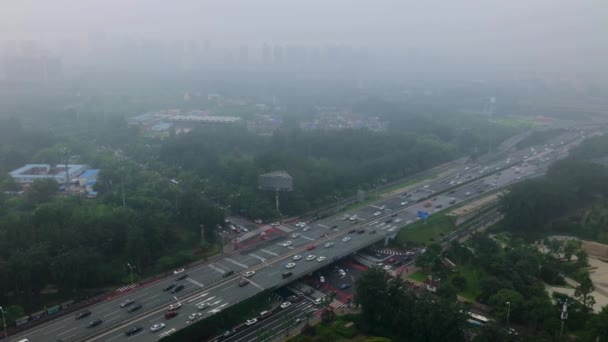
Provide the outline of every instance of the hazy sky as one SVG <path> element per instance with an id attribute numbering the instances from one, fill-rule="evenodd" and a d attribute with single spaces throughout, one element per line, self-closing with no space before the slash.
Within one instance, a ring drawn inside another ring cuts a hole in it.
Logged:
<path id="1" fill-rule="evenodd" d="M 583 64 L 600 62 L 608 57 L 608 1 L 603 0 L 379 0 L 90 0 L 2 0 L 0 15 L 0 40 L 25 39 L 45 41 L 85 39 L 90 32 L 102 32 L 109 37 L 119 36 L 133 38 L 163 38 L 207 39 L 216 44 L 245 43 L 258 44 L 263 42 L 304 44 L 345 43 L 372 46 L 414 47 L 432 50 L 436 53 L 470 55 L 511 54 L 520 59 L 530 58 L 539 61 L 547 58 L 562 59 L 566 62 L 585 59 Z"/>

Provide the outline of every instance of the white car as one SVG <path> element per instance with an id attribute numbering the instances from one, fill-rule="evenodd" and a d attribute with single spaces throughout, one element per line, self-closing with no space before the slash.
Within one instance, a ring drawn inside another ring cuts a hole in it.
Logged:
<path id="1" fill-rule="evenodd" d="M 170 304 L 168 307 L 168 310 L 176 310 L 180 308 L 181 308 L 181 303 L 177 302 L 179 303 Z"/>
<path id="2" fill-rule="evenodd" d="M 244 273 L 244 276 L 248 278 L 253 276 L 253 274 L 254 276 L 256 272 L 252 270 L 253 271 L 248 271 Z"/>
<path id="3" fill-rule="evenodd" d="M 351 240 L 352 239 L 348 236 L 344 237 L 342 240 L 343 242 L 347 242 Z"/>
<path id="4" fill-rule="evenodd" d="M 300 235 L 298 233 L 294 233 L 290 236 L 293 238 L 298 238 Z"/>
<path id="5" fill-rule="evenodd" d="M 181 269 L 174 270 L 173 272 L 174 276 L 176 274 L 182 273 L 186 270 L 183 268 L 179 268 Z"/>
<path id="6" fill-rule="evenodd" d="M 335 244 L 332 242 L 328 242 L 323 245 L 327 248 L 329 248 L 333 246 Z"/>
<path id="7" fill-rule="evenodd" d="M 302 257 L 301 255 L 297 254 L 293 256 L 293 260 L 294 260 L 296 261 L 301 259 Z"/>
<path id="8" fill-rule="evenodd" d="M 422 188 L 427 189 L 431 186 L 430 185 L 426 185 Z"/>
<path id="9" fill-rule="evenodd" d="M 315 260 L 316 256 L 311 254 L 312 255 L 308 255 L 306 258 L 307 261 L 311 261 Z"/>
<path id="10" fill-rule="evenodd" d="M 303 228 L 302 231 L 305 232 L 310 230 L 311 228 L 307 226 Z"/>
<path id="11" fill-rule="evenodd" d="M 292 303 L 288 301 L 284 302 L 280 305 L 281 309 L 285 309 L 289 307 L 289 305 L 290 307 Z"/>
<path id="12" fill-rule="evenodd" d="M 410 224 L 414 221 L 411 220 L 408 220 L 407 219 L 406 224 Z"/>
<path id="13" fill-rule="evenodd" d="M 466 192 L 465 194 L 466 196 L 470 196 L 471 194 L 471 192 Z"/>
<path id="14" fill-rule="evenodd" d="M 378 216 L 382 214 L 380 213 L 382 212 L 378 211 L 373 214 L 374 216 Z"/>
<path id="15" fill-rule="evenodd" d="M 258 322 L 257 318 L 253 318 L 248 320 L 247 320 L 245 324 L 248 326 L 250 326 Z"/>
<path id="16" fill-rule="evenodd" d="M 404 206 L 408 204 L 410 202 L 406 201 L 405 201 L 400 203 L 402 204 L 400 205 Z"/>
<path id="17" fill-rule="evenodd" d="M 326 257 L 324 256 L 319 256 L 317 259 L 318 262 L 322 262 L 326 260 Z"/>
<path id="18" fill-rule="evenodd" d="M 394 220 L 395 223 L 399 223 L 403 221 L 402 220 L 401 218 L 398 218 Z"/>
<path id="19" fill-rule="evenodd" d="M 324 276 L 320 276 L 319 280 L 322 284 L 323 282 L 324 284 L 325 280 Z"/>
<path id="20" fill-rule="evenodd" d="M 286 241 L 281 245 L 284 247 L 290 247 L 288 246 L 292 245 L 292 241 L 288 241 L 290 240 Z"/>
<path id="21" fill-rule="evenodd" d="M 272 226 L 278 226 L 281 224 L 278 222 L 273 222 L 269 224 Z"/>
<path id="22" fill-rule="evenodd" d="M 203 316 L 201 315 L 203 314 L 196 312 L 188 316 L 189 320 L 195 320 Z"/>
<path id="23" fill-rule="evenodd" d="M 198 310 L 203 310 L 211 306 L 209 305 L 211 304 L 205 303 L 199 303 L 201 304 L 197 304 L 196 306 Z"/>
<path id="24" fill-rule="evenodd" d="M 296 265 L 296 263 L 291 263 L 291 262 L 285 265 L 287 266 L 284 266 L 288 269 L 294 268 Z"/>
<path id="25" fill-rule="evenodd" d="M 391 266 L 390 265 L 386 265 L 382 268 L 385 270 L 390 270 L 391 268 Z"/>
<path id="26" fill-rule="evenodd" d="M 163 323 L 158 323 L 151 326 L 150 331 L 152 332 L 156 332 L 165 328 L 165 324 Z"/>
<path id="27" fill-rule="evenodd" d="M 263 223 L 262 220 L 258 219 L 257 218 L 254 222 L 258 224 L 262 224 Z"/>

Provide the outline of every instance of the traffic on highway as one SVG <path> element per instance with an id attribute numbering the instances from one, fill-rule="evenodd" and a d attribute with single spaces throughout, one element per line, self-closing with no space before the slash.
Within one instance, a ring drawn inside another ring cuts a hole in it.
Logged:
<path id="1" fill-rule="evenodd" d="M 134 288 L 121 295 L 91 306 L 75 315 L 61 317 L 10 337 L 9 341 L 19 341 L 26 338 L 30 341 L 150 341 L 159 339 L 267 289 L 283 286 L 377 242 L 396 236 L 399 230 L 427 216 L 489 193 L 524 179 L 541 175 L 552 162 L 566 156 L 569 149 L 583 139 L 583 133 L 569 131 L 542 146 L 538 146 L 498 156 L 483 164 L 469 163 L 451 171 L 449 175 L 383 199 L 372 204 L 316 221 L 304 220 L 282 225 L 283 231 L 289 231 L 279 240 L 270 240 L 245 251 L 237 251 L 215 261 L 189 268 L 177 270 L 174 275 L 144 286 Z M 250 323 L 251 327 L 230 337 L 229 341 L 249 341 L 254 327 L 279 324 L 273 319 Z M 301 301 L 284 310 L 303 320 L 307 311 L 317 310 L 311 301 Z"/>

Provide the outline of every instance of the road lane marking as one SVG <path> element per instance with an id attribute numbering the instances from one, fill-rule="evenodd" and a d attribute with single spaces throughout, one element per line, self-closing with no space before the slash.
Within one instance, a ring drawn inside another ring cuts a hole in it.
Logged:
<path id="1" fill-rule="evenodd" d="M 60 336 L 65 334 L 69 332 L 77 329 L 77 327 L 73 328 L 69 330 L 63 332 L 59 334 L 56 335 L 59 336 Z"/>
<path id="2" fill-rule="evenodd" d="M 118 310 L 116 310 L 108 314 L 104 315 L 104 317 L 110 316 L 114 314 L 115 313 L 120 311 L 120 309 Z"/>
<path id="3" fill-rule="evenodd" d="M 264 290 L 264 288 L 259 285 L 251 280 L 249 280 L 251 284 L 261 290 Z"/>
<path id="4" fill-rule="evenodd" d="M 307 236 L 301 235 L 302 238 L 312 241 L 316 241 L 315 240 L 314 238 L 311 238 Z"/>
<path id="5" fill-rule="evenodd" d="M 329 229 L 329 227 L 323 224 L 317 224 L 317 225 L 322 227 L 325 228 Z"/>
<path id="6" fill-rule="evenodd" d="M 155 318 L 151 320 L 149 320 L 149 322 L 153 322 L 163 318 L 164 316 L 162 315 L 160 316 Z"/>
<path id="7" fill-rule="evenodd" d="M 160 294 L 160 293 L 153 296 L 147 298 L 141 301 L 141 303 L 147 302 L 148 301 L 154 298 L 160 296 L 158 295 L 162 295 Z"/>
<path id="8" fill-rule="evenodd" d="M 116 317 L 110 319 L 106 321 L 106 323 L 110 322 L 119 318 L 120 318 L 120 316 L 116 316 Z"/>
<path id="9" fill-rule="evenodd" d="M 212 264 L 207 265 L 212 269 L 222 274 L 226 273 L 225 272 L 225 271 Z"/>
<path id="10" fill-rule="evenodd" d="M 204 293 L 187 301 L 189 303 L 190 303 L 199 299 L 208 295 L 209 293 L 210 292 L 205 292 L 207 293 Z"/>
<path id="11" fill-rule="evenodd" d="M 227 257 L 223 259 L 234 264 L 238 266 L 242 267 L 246 269 L 249 268 L 248 266 L 234 260 L 230 258 Z"/>
<path id="12" fill-rule="evenodd" d="M 262 249 L 259 251 L 261 251 L 267 254 L 274 256 L 278 256 L 278 254 L 274 252 L 270 251 L 266 249 Z"/>
<path id="13" fill-rule="evenodd" d="M 266 259 L 255 254 L 251 253 L 250 252 L 249 256 L 259 259 L 262 262 L 266 262 Z"/>
<path id="14" fill-rule="evenodd" d="M 122 336 L 124 335 L 121 334 L 119 335 L 118 335 L 104 341 L 107 342 L 113 340 Z"/>
<path id="15" fill-rule="evenodd" d="M 209 298 L 202 301 L 202 302 L 195 304 L 197 305 L 204 304 L 204 303 L 212 300 L 216 298 L 217 297 L 213 296 Z"/>
<path id="16" fill-rule="evenodd" d="M 186 280 L 202 288 L 204 287 L 204 284 L 201 283 L 191 278 L 187 278 Z"/>

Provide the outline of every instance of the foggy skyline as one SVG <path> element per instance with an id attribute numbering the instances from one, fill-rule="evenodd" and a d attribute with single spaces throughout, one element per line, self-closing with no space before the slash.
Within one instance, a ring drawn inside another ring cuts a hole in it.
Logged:
<path id="1" fill-rule="evenodd" d="M 607 35 L 608 5 L 600 0 L 566 1 L 562 0 L 500 1 L 464 0 L 456 2 L 436 1 L 398 1 L 326 0 L 292 1 L 270 0 L 251 1 L 243 0 L 207 1 L 185 0 L 170 2 L 155 0 L 124 0 L 90 1 L 65 0 L 43 1 L 25 0 L 4 3 L 0 19 L 0 42 L 34 40 L 61 56 L 66 45 L 90 44 L 92 36 L 112 40 L 172 42 L 179 41 L 210 41 L 213 47 L 229 47 L 238 50 L 243 44 L 249 47 L 249 54 L 255 56 L 263 43 L 303 45 L 345 44 L 398 54 L 414 53 L 441 57 L 456 64 L 467 63 L 509 64 L 516 67 L 550 67 L 555 70 L 566 69 L 601 69 L 608 51 Z"/>

